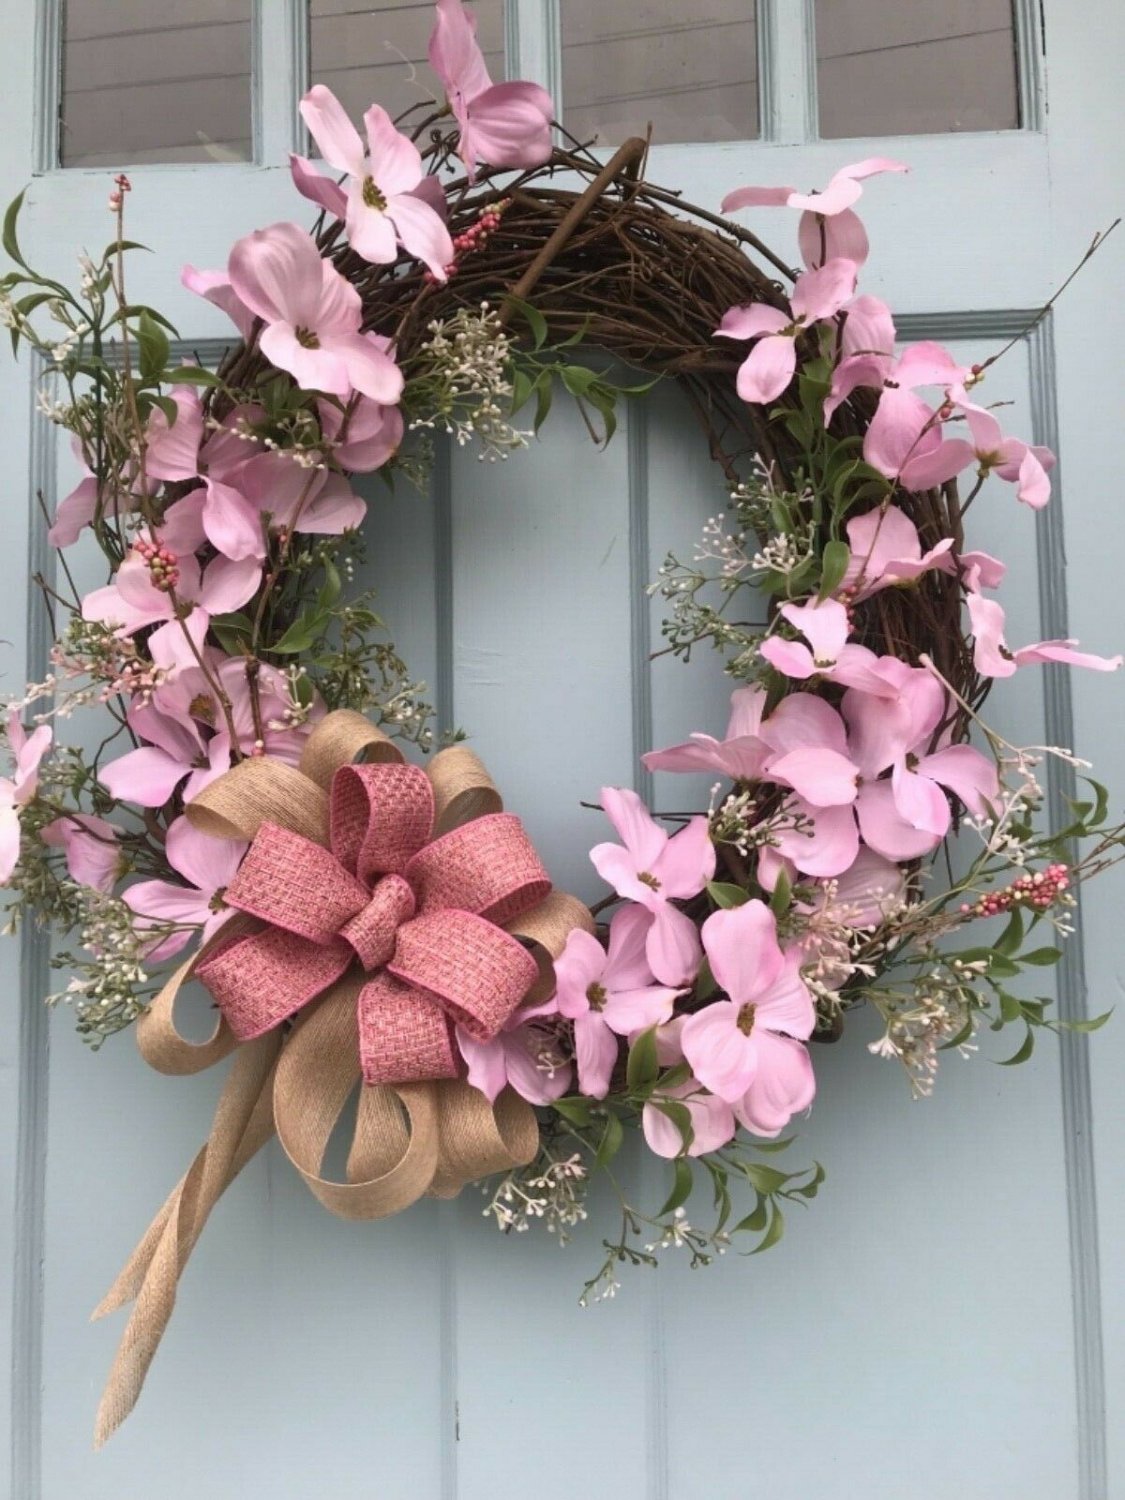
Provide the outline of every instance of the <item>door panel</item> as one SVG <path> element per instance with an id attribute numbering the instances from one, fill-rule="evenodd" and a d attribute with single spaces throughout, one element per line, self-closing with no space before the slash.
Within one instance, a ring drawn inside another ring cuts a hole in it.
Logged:
<path id="1" fill-rule="evenodd" d="M 648 1500 L 768 1493 L 780 1500 L 1041 1497 L 1108 1500 L 1103 1404 L 1122 1400 L 1120 1234 L 1122 1028 L 1096 1038 L 1092 1087 L 1084 1040 L 1046 1045 L 1020 1070 L 948 1058 L 933 1100 L 914 1104 L 894 1065 L 870 1058 L 862 1025 L 815 1053 L 820 1095 L 789 1157 L 825 1162 L 828 1183 L 776 1252 L 689 1275 L 669 1251 L 660 1274 L 629 1272 L 617 1300 L 581 1311 L 575 1299 L 613 1225 L 611 1194 L 597 1194 L 590 1222 L 563 1254 L 545 1233 L 500 1237 L 477 1190 L 379 1225 L 342 1224 L 319 1208 L 272 1146 L 220 1204 L 182 1285 L 179 1308 L 135 1416 L 95 1461 L 87 1435 L 122 1322 L 85 1319 L 206 1132 L 221 1078 L 166 1080 L 148 1071 L 126 1038 L 91 1058 L 64 1013 L 41 1016 L 42 956 L 31 938 L 0 953 L 14 1004 L 0 1018 L 0 1252 L 13 1267 L 14 1309 L 1 1325 L 15 1496 L 22 1500 L 180 1495 L 483 1500 L 518 1484 L 546 1500 L 587 1492 Z M 646 785 L 637 752 L 724 725 L 730 685 L 709 652 L 688 666 L 658 652 L 662 603 L 640 593 L 670 549 L 689 555 L 706 519 L 722 510 L 726 488 L 675 391 L 658 388 L 601 454 L 561 399 L 541 440 L 503 465 L 442 453 L 428 495 L 371 484 L 368 581 L 413 675 L 429 682 L 441 729 L 465 728 L 561 884 L 592 899 L 600 892 L 585 855 L 605 823 L 583 807 L 607 781 Z M 712 208 L 738 183 L 822 184 L 841 163 L 878 153 L 910 161 L 913 176 L 872 182 L 861 206 L 874 248 L 863 282 L 913 319 L 909 336 L 940 336 L 968 359 L 986 352 L 1065 276 L 1121 191 L 1121 142 L 1110 135 L 1113 48 L 1125 44 L 1125 20 L 1098 0 L 1048 0 L 1045 26 L 1052 57 L 1052 130 L 816 142 L 812 38 L 801 29 L 814 6 L 759 3 L 762 142 L 656 146 L 649 173 Z M 1013 641 L 1066 629 L 1066 596 L 1058 580 L 1065 515 L 1074 577 L 1073 624 L 1095 650 L 1125 636 L 1113 467 L 1114 371 L 1105 352 L 1125 342 L 1124 314 L 1106 296 L 1123 254 L 1113 245 L 1035 336 L 1014 348 L 988 384 L 1014 430 L 1052 440 L 1055 356 L 1065 495 L 1039 523 L 999 484 L 970 513 L 974 541 L 1012 564 L 1005 600 Z M 134 173 L 130 231 L 158 252 L 137 260 L 133 294 L 169 311 L 189 349 L 228 334 L 219 315 L 175 286 L 176 264 L 219 265 L 238 234 L 301 211 L 284 170 L 303 64 L 300 5 L 258 6 L 253 165 L 146 166 Z M 50 168 L 54 3 L 21 0 L 7 36 L 12 59 L 40 55 L 39 79 L 9 62 L 0 109 L 0 179 L 13 193 L 33 171 L 25 236 L 37 259 L 68 275 L 76 245 L 108 238 L 105 173 Z M 0 365 L 0 431 L 13 480 L 0 534 L 10 565 L 0 603 L 6 682 L 41 673 L 42 627 L 29 628 L 23 556 L 42 546 L 33 490 L 65 493 L 70 456 L 32 421 L 27 368 Z M 996 696 L 1013 739 L 1072 738 L 1063 680 L 1024 672 Z M 508 73 L 559 85 L 561 49 L 541 0 L 509 0 Z M 1085 903 L 1085 950 L 1100 1012 L 1122 987 L 1112 878 Z M 1121 706 L 1105 679 L 1075 685 L 1078 748 L 1093 749 Z M 1020 0 L 1021 100 L 1037 99 L 1036 33 Z M 1109 1386 L 1102 1379 L 1096 1169 L 1101 1173 Z M 655 777 L 657 807 L 696 805 L 708 783 Z M 752 226 L 789 254 L 796 226 L 784 211 L 760 211 Z M 622 1174 L 655 1198 L 664 1169 L 631 1153 Z M 1084 1003 L 1081 947 L 1062 979 L 1070 1009 Z M 1105 779 L 1125 786 L 1125 762 L 1101 737 Z M 1096 315 L 1104 336 L 1093 352 L 1084 331 Z"/>

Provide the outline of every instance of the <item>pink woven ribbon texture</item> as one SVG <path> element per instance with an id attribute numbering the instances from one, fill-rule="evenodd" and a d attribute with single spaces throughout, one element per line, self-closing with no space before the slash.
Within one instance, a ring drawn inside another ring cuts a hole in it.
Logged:
<path id="1" fill-rule="evenodd" d="M 495 1037 L 539 972 L 532 956 L 502 926 L 536 907 L 550 891 L 550 882 L 518 818 L 502 812 L 480 817 L 431 841 L 435 805 L 431 782 L 417 766 L 377 764 L 342 767 L 331 782 L 329 849 L 271 822 L 263 822 L 224 897 L 228 905 L 262 921 L 262 929 L 218 947 L 196 970 L 239 1040 L 249 1040 L 278 1026 L 335 984 L 357 962 L 369 976 L 357 1000 L 360 1059 L 365 1083 L 390 1084 L 456 1077 L 458 1069 L 451 1028 L 455 1022 L 480 1042 Z"/>

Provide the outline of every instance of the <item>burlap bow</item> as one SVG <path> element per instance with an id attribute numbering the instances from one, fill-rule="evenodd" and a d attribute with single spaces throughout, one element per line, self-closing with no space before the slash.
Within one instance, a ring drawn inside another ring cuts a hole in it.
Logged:
<path id="1" fill-rule="evenodd" d="M 493 1036 L 524 997 L 546 995 L 553 984 L 553 963 L 575 926 L 593 930 L 591 914 L 576 898 L 553 891 L 529 841 L 474 754 L 459 745 L 436 755 L 425 772 L 404 766 L 398 748 L 359 714 L 343 711 L 327 716 L 309 738 L 298 770 L 268 758 L 247 760 L 209 786 L 187 809 L 192 824 L 213 835 L 253 841 L 226 898 L 238 911 L 208 946 L 178 969 L 137 1025 L 138 1042 L 147 1062 L 166 1074 L 194 1073 L 237 1051 L 207 1141 L 152 1223 L 94 1317 L 136 1300 L 99 1408 L 95 1438 L 99 1447 L 131 1411 L 173 1309 L 178 1280 L 215 1201 L 274 1132 L 316 1198 L 335 1213 L 351 1219 L 390 1217 L 424 1195 L 454 1197 L 467 1182 L 531 1161 L 539 1144 L 532 1108 L 508 1089 L 493 1104 L 456 1076 L 450 1021 L 483 1039 Z M 197 974 L 218 1000 L 222 1019 L 207 1043 L 191 1044 L 175 1027 L 174 1005 L 181 986 Z M 324 1155 L 337 1121 L 362 1079 L 345 1182 L 321 1177 Z M 287 1035 L 280 1023 L 297 1016 Z"/>

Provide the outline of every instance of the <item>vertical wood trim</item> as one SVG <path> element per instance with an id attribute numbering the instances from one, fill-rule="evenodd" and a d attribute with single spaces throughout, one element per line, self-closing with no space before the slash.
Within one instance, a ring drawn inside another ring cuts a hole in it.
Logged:
<path id="1" fill-rule="evenodd" d="M 642 754 L 653 748 L 653 709 L 652 705 L 650 604 L 647 587 L 651 579 L 649 524 L 649 412 L 643 404 L 630 404 L 627 429 L 630 622 L 633 775 L 633 787 L 650 806 L 654 790 L 652 774 L 641 762 Z"/>
<path id="2" fill-rule="evenodd" d="M 760 137 L 763 141 L 789 144 L 812 142 L 818 135 L 818 104 L 814 0 L 758 0 L 758 67 L 760 98 Z"/>
<path id="3" fill-rule="evenodd" d="M 1108 1500 L 1106 1398 L 1092 1092 L 1087 1037 L 1065 1031 L 1058 1037 L 1072 1299 L 1079 1500 Z M 1038 587 L 1043 637 L 1068 637 L 1068 612 L 1062 463 L 1052 474 L 1053 502 L 1036 515 Z M 1011 338 L 1024 332 L 1036 316 L 1034 308 L 908 316 L 899 320 L 899 334 L 905 338 Z M 1050 314 L 1027 336 L 1033 439 L 1059 451 L 1053 321 Z M 1088 1016 L 1081 904 L 1074 913 L 1075 932 L 1064 945 L 1057 969 L 1059 1019 L 1080 1020 Z M 1073 747 L 1074 727 L 1070 671 L 1054 664 L 1043 669 L 1046 742 L 1069 749 Z M 1058 829 L 1071 821 L 1066 799 L 1076 795 L 1074 768 L 1051 757 L 1047 766 L 1047 806 L 1050 825 Z"/>
<path id="4" fill-rule="evenodd" d="M 298 112 L 298 102 L 305 88 L 308 74 L 308 20 L 306 0 L 253 0 L 251 77 L 253 160 L 257 165 L 276 166 L 285 164 L 289 152 L 303 149 L 305 138 L 303 125 Z"/>
<path id="5" fill-rule="evenodd" d="M 1059 1037 L 1064 1158 L 1068 1195 L 1068 1221 L 1076 1375 L 1079 1500 L 1108 1500 L 1106 1393 L 1093 1110 L 1088 1037 L 1065 1030 Z M 1036 515 L 1041 618 L 1044 638 L 1068 637 L 1067 568 L 1060 464 L 1052 474 L 1053 502 Z M 1053 324 L 1049 314 L 1028 339 L 1033 438 L 1059 452 Z M 1075 932 L 1063 946 L 1058 972 L 1058 1007 L 1061 1020 L 1076 1021 L 1089 1017 L 1081 902 L 1073 914 Z M 1070 670 L 1058 665 L 1046 665 L 1044 685 L 1047 742 L 1070 749 L 1075 738 Z M 1062 827 L 1072 820 L 1067 802 L 1078 794 L 1074 767 L 1052 757 L 1047 766 L 1047 803 L 1052 827 Z"/>
<path id="6" fill-rule="evenodd" d="M 1039 132 L 1046 128 L 1046 76 L 1045 71 L 1043 17 L 1039 0 L 1012 0 L 1017 77 L 1017 90 L 1020 127 L 1025 130 Z"/>
<path id="7" fill-rule="evenodd" d="M 505 25 L 506 53 L 509 78 L 518 78 L 539 83 L 550 93 L 555 103 L 556 117 L 561 119 L 563 110 L 561 53 L 562 49 L 561 13 L 560 0 L 506 0 Z"/>
<path id="8" fill-rule="evenodd" d="M 451 1201 L 439 1204 L 440 1237 L 439 1250 L 439 1307 L 441 1353 L 439 1418 L 441 1425 L 438 1439 L 440 1446 L 440 1500 L 457 1500 L 459 1484 L 459 1442 L 458 1349 L 456 1257 L 458 1218 L 456 1202 Z"/>
<path id="9" fill-rule="evenodd" d="M 439 738 L 449 735 L 456 727 L 454 648 L 454 596 L 452 466 L 451 440 L 440 434 L 436 439 L 431 481 L 434 510 L 434 553 L 433 557 L 436 652 L 435 681 L 433 685 L 436 729 Z"/>
<path id="10" fill-rule="evenodd" d="M 33 171 L 40 173 L 50 171 L 60 166 L 60 123 L 63 57 L 62 45 L 63 29 L 63 0 L 37 0 L 34 40 L 34 58 L 35 94 L 32 133 Z"/>
<path id="11" fill-rule="evenodd" d="M 25 1500 L 37 1500 L 41 1493 L 43 1330 L 49 1040 L 49 1016 L 43 998 L 50 990 L 50 935 L 27 920 L 21 929 L 21 975 L 18 1044 L 18 1119 L 16 1149 L 14 1250 L 12 1284 L 12 1316 L 11 1461 L 12 1495 Z M 50 502 L 56 492 L 56 431 L 36 410 L 36 397 L 44 367 L 40 356 L 31 356 L 28 392 L 31 441 L 29 470 L 27 570 L 29 577 L 38 573 L 53 587 L 56 558 L 48 540 L 37 496 L 41 494 Z M 51 643 L 49 620 L 39 590 L 30 584 L 26 605 L 27 680 L 40 681 L 46 674 Z"/>

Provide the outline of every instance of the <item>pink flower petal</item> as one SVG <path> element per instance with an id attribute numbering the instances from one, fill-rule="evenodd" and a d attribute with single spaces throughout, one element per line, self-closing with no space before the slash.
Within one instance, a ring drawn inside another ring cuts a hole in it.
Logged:
<path id="1" fill-rule="evenodd" d="M 723 199 L 719 209 L 725 216 L 747 207 L 770 206 L 787 206 L 790 199 L 796 191 L 793 187 L 787 186 L 772 187 L 748 186 L 731 191 Z"/>
<path id="2" fill-rule="evenodd" d="M 791 951 L 785 955 L 783 967 L 767 989 L 759 991 L 755 997 L 755 1031 L 783 1032 L 800 1039 L 810 1036 L 815 1025 L 815 1008 L 810 994 L 800 975 L 801 954 L 797 951 Z"/>
<path id="3" fill-rule="evenodd" d="M 856 798 L 858 772 L 856 766 L 845 756 L 831 749 L 808 747 L 794 750 L 770 761 L 764 773 L 768 779 L 790 786 L 809 803 L 817 808 L 848 805 Z"/>
<path id="4" fill-rule="evenodd" d="M 654 904 L 653 921 L 646 939 L 646 956 L 655 977 L 664 985 L 681 989 L 688 988 L 694 982 L 703 955 L 698 928 L 684 912 L 664 902 Z"/>
<path id="5" fill-rule="evenodd" d="M 130 752 L 103 767 L 98 778 L 113 798 L 146 807 L 161 807 L 168 801 L 187 773 L 187 767 L 157 747 L 147 746 Z"/>
<path id="6" fill-rule="evenodd" d="M 775 1137 L 785 1128 L 793 1114 L 808 1108 L 815 1097 L 816 1085 L 808 1049 L 800 1043 L 766 1033 L 760 1039 L 760 1053 L 758 1071 L 743 1097 L 734 1103 L 734 1115 L 746 1129 L 760 1136 Z"/>
<path id="7" fill-rule="evenodd" d="M 291 175 L 298 192 L 307 199 L 316 203 L 337 219 L 343 219 L 346 207 L 346 197 L 341 187 L 318 171 L 313 163 L 303 156 L 290 152 L 289 157 Z"/>
<path id="8" fill-rule="evenodd" d="M 830 878 L 840 874 L 854 863 L 860 845 L 855 816 L 851 807 L 834 807 L 817 809 L 797 797 L 785 804 L 791 810 L 804 816 L 812 826 L 812 831 L 779 830 L 777 837 L 778 852 L 793 862 L 802 873 L 821 878 Z"/>
<path id="9" fill-rule="evenodd" d="M 798 224 L 798 242 L 804 264 L 814 269 L 832 259 L 840 258 L 849 260 L 859 268 L 866 263 L 870 249 L 868 237 L 862 222 L 854 211 L 848 208 L 828 217 L 812 212 L 803 212 Z"/>
<path id="10" fill-rule="evenodd" d="M 302 118 L 326 162 L 338 172 L 356 176 L 365 175 L 365 151 L 361 137 L 338 99 L 326 86 L 318 84 L 312 87 L 301 100 L 299 107 Z"/>
<path id="11" fill-rule="evenodd" d="M 753 303 L 730 308 L 724 315 L 715 335 L 740 340 L 748 340 L 779 333 L 790 326 L 792 319 L 781 311 L 765 303 Z"/>
<path id="12" fill-rule="evenodd" d="M 732 1104 L 741 1099 L 754 1079 L 757 1066 L 758 1048 L 755 1037 L 745 1035 L 738 1027 L 737 1020 L 740 1006 L 721 1000 L 688 1017 L 683 1027 L 682 1040 L 685 1057 L 699 1081 L 722 1099 Z"/>
<path id="13" fill-rule="evenodd" d="M 923 758 L 918 765 L 919 774 L 941 784 L 955 794 L 973 817 L 987 813 L 986 803 L 996 804 L 999 794 L 999 786 L 997 769 L 994 761 L 971 746 L 962 744 L 947 747 Z"/>
<path id="14" fill-rule="evenodd" d="M 864 784 L 860 789 L 856 807 L 860 830 L 866 843 L 878 853 L 897 863 L 921 857 L 931 852 L 940 841 L 940 837 L 915 827 L 898 810 L 892 784 L 888 779 Z"/>
<path id="15" fill-rule="evenodd" d="M 438 280 L 446 280 L 446 267 L 454 260 L 454 247 L 448 231 L 443 221 L 433 209 L 419 198 L 408 193 L 397 196 L 389 202 L 388 211 L 396 232 L 405 250 L 426 265 Z"/>
<path id="16" fill-rule="evenodd" d="M 853 261 L 836 256 L 817 269 L 807 271 L 797 279 L 791 301 L 793 313 L 810 324 L 834 316 L 854 293 L 857 267 Z"/>
<path id="17" fill-rule="evenodd" d="M 608 947 L 604 962 L 607 987 L 614 990 L 640 989 L 651 984 L 654 977 L 646 955 L 646 943 L 653 920 L 651 912 L 637 905 L 627 905 L 618 910 L 610 922 Z"/>
<path id="18" fill-rule="evenodd" d="M 776 334 L 760 339 L 739 369 L 736 382 L 739 397 L 748 403 L 768 404 L 781 395 L 791 382 L 796 368 L 795 340 L 787 335 Z"/>
<path id="19" fill-rule="evenodd" d="M 642 800 L 635 791 L 625 788 L 603 787 L 601 793 L 601 805 L 606 815 L 640 870 L 651 870 L 663 852 L 668 837 L 652 818 Z"/>
<path id="20" fill-rule="evenodd" d="M 679 899 L 689 898 L 699 893 L 714 874 L 716 866 L 716 853 L 706 817 L 698 816 L 692 818 L 684 828 L 667 841 L 651 871 L 659 881 L 661 894 L 666 898 Z"/>
<path id="21" fill-rule="evenodd" d="M 612 1073 L 617 1061 L 619 1046 L 618 1038 L 598 1013 L 587 1012 L 574 1020 L 575 1054 L 579 1086 L 582 1093 L 592 1098 L 603 1099 L 608 1092 Z"/>
<path id="22" fill-rule="evenodd" d="M 736 1005 L 754 1000 L 775 982 L 784 969 L 785 961 L 777 941 L 776 922 L 772 913 L 760 900 L 753 899 L 737 907 L 713 913 L 703 924 L 702 939 L 716 981 Z"/>

